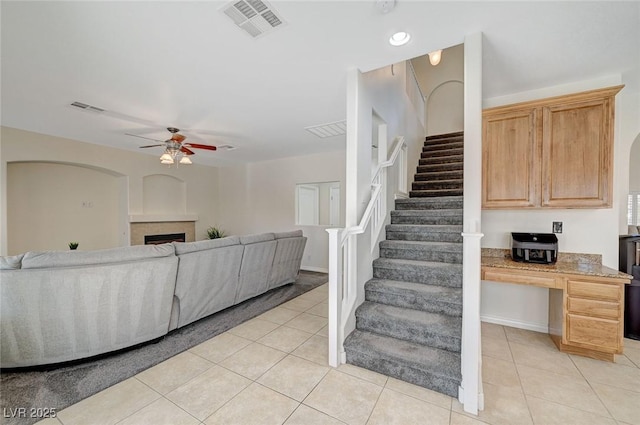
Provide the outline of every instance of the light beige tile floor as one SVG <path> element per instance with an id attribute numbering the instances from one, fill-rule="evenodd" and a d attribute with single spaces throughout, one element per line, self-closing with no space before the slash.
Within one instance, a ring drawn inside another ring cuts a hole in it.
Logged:
<path id="1" fill-rule="evenodd" d="M 142 425 L 182 424 L 205 425 L 285 424 L 290 425 L 341 424 L 526 425 L 640 425 L 640 341 L 625 340 L 625 355 L 617 356 L 615 364 L 560 353 L 546 334 L 482 323 L 484 410 L 477 416 L 466 414 L 461 404 L 453 398 L 351 365 L 343 365 L 336 369 L 327 366 L 327 287 L 324 285 L 137 375 L 59 412 L 58 418 L 42 421 L 43 425 L 99 424 Z"/>

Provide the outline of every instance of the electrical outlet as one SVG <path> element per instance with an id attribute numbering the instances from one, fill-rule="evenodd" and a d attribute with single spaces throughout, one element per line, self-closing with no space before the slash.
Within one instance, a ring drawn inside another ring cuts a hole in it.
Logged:
<path id="1" fill-rule="evenodd" d="M 552 224 L 552 229 L 553 233 L 562 233 L 563 231 L 563 222 L 554 221 Z"/>

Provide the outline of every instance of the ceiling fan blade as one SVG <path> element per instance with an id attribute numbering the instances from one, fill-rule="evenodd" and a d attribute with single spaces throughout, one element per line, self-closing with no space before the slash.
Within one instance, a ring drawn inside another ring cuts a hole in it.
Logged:
<path id="1" fill-rule="evenodd" d="M 180 134 L 176 133 L 172 135 L 171 140 L 173 140 L 179 143 L 186 139 L 186 137 Z"/>
<path id="2" fill-rule="evenodd" d="M 187 155 L 192 155 L 196 153 L 192 151 L 184 146 L 181 146 L 179 150 Z"/>
<path id="3" fill-rule="evenodd" d="M 161 140 L 155 139 L 139 135 L 129 133 L 125 133 L 125 135 L 132 136 L 132 137 L 136 137 L 148 140 L 159 142 L 164 142 Z"/>
<path id="4" fill-rule="evenodd" d="M 164 144 L 155 144 L 153 145 L 149 145 L 141 146 L 138 148 L 146 148 L 155 147 L 164 146 Z"/>
<path id="5" fill-rule="evenodd" d="M 216 146 L 201 144 L 191 143 L 187 143 L 184 145 L 194 148 L 209 150 L 213 151 L 217 150 L 217 147 Z"/>

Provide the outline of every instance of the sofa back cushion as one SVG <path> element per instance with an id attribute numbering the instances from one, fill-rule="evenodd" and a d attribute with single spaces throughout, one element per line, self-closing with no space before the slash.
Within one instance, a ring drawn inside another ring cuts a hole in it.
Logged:
<path id="1" fill-rule="evenodd" d="M 287 232 L 286 237 L 281 237 L 276 240 L 277 244 L 273 264 L 270 275 L 268 285 L 268 290 L 289 283 L 295 282 L 299 272 L 307 238 L 302 235 L 302 231 L 295 232 Z"/>
<path id="2" fill-rule="evenodd" d="M 224 238 L 219 240 L 203 241 L 208 243 L 203 244 L 199 242 L 191 243 L 201 247 L 206 246 L 210 249 L 190 250 L 193 246 L 187 247 L 185 243 L 179 248 L 177 247 L 179 261 L 175 292 L 176 299 L 172 313 L 172 322 L 171 329 L 183 326 L 233 305 L 237 288 L 239 272 L 243 253 L 243 246 L 237 243 L 239 238 Z M 217 248 L 210 248 L 216 244 Z M 236 243 L 229 243 L 235 240 Z"/>
<path id="3" fill-rule="evenodd" d="M 25 254 L 20 254 L 13 256 L 0 256 L 0 270 L 9 270 L 20 269 L 22 264 L 22 260 Z"/>
<path id="4" fill-rule="evenodd" d="M 253 297 L 268 290 L 268 282 L 275 253 L 277 243 L 273 233 L 265 233 L 243 236 L 240 237 L 241 243 L 244 247 L 237 291 L 235 301 L 237 303 Z"/>
<path id="5" fill-rule="evenodd" d="M 274 237 L 277 239 L 288 238 L 303 237 L 303 233 L 302 230 L 293 230 L 295 231 L 280 232 L 274 233 Z"/>
<path id="6" fill-rule="evenodd" d="M 238 245 L 240 242 L 240 238 L 237 236 L 231 236 L 229 237 L 207 240 L 198 241 L 194 242 L 172 242 L 175 247 L 175 251 L 178 255 L 210 249 L 214 249 L 234 245 Z"/>
<path id="7" fill-rule="evenodd" d="M 173 244 L 163 244 L 159 245 L 142 245 L 90 251 L 74 251 L 76 250 L 65 251 L 27 252 L 22 259 L 22 269 L 32 269 L 49 268 L 82 266 L 137 261 L 147 259 L 167 257 L 175 255 L 175 250 Z"/>

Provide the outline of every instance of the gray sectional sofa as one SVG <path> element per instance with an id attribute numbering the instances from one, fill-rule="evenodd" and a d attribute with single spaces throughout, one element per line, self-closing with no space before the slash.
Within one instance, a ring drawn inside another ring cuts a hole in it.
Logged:
<path id="1" fill-rule="evenodd" d="M 269 233 L 194 242 L 137 246 L 91 251 L 29 252 L 20 256 L 0 257 L 0 368 L 10 368 L 50 364 L 85 358 L 125 348 L 163 336 L 169 332 L 272 289 L 295 281 L 299 271 L 306 240 L 301 231 Z"/>

